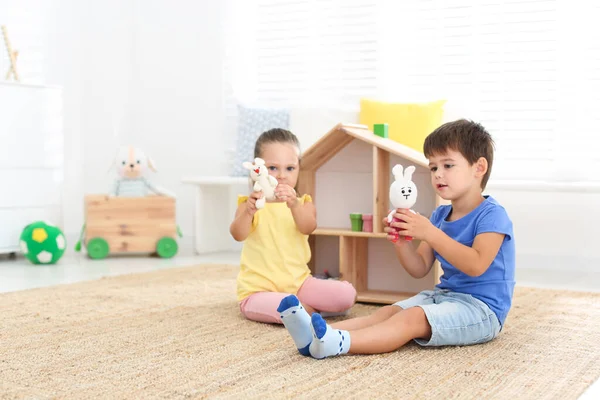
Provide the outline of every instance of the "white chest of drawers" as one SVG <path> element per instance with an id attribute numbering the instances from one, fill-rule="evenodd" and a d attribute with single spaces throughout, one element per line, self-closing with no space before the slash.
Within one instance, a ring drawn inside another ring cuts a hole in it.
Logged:
<path id="1" fill-rule="evenodd" d="M 19 251 L 19 236 L 25 225 L 37 220 L 45 220 L 62 227 L 61 195 L 64 173 L 64 143 L 62 110 L 63 105 L 61 88 L 38 85 L 31 85 L 16 83 L 0 82 L 0 253 L 9 253 Z"/>

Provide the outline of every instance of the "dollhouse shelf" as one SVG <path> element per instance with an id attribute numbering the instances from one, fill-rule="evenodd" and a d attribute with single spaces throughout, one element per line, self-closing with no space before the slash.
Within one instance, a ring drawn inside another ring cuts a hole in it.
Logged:
<path id="1" fill-rule="evenodd" d="M 326 270 L 341 279 L 352 283 L 357 292 L 357 301 L 371 303 L 392 304 L 426 289 L 432 289 L 439 281 L 441 270 L 437 261 L 428 275 L 421 279 L 412 278 L 399 263 L 392 244 L 387 242 L 382 221 L 391 207 L 389 200 L 389 189 L 393 178 L 391 172 L 394 164 L 414 165 L 417 169 L 412 179 L 419 188 L 419 197 L 414 209 L 423 215 L 429 215 L 443 200 L 437 196 L 430 183 L 430 174 L 427 160 L 423 154 L 394 141 L 374 135 L 366 125 L 338 124 L 312 146 L 304 152 L 298 185 L 298 192 L 310 194 L 314 198 L 317 211 L 317 229 L 308 237 L 312 255 L 309 266 L 313 273 L 321 273 Z M 351 231 L 349 217 L 351 213 L 365 213 L 373 215 L 373 232 Z"/>
<path id="2" fill-rule="evenodd" d="M 379 291 L 377 290 L 365 290 L 357 292 L 357 301 L 367 303 L 392 304 L 396 302 L 410 297 L 414 295 L 414 293 L 408 292 Z"/>
<path id="3" fill-rule="evenodd" d="M 312 233 L 313 235 L 332 236 L 342 236 L 357 237 L 380 238 L 386 238 L 386 233 L 378 233 L 370 232 L 354 231 L 346 229 L 326 228 L 318 228 Z"/>

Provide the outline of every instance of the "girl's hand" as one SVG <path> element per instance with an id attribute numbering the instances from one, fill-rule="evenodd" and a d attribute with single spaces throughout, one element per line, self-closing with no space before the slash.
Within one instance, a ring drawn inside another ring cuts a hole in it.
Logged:
<path id="1" fill-rule="evenodd" d="M 435 229 L 436 229 L 429 219 L 419 214 L 415 214 L 409 210 L 405 209 L 397 209 L 394 217 L 403 220 L 396 222 L 392 222 L 392 227 L 401 228 L 397 233 L 401 236 L 410 236 L 419 240 L 427 240 Z"/>
<path id="2" fill-rule="evenodd" d="M 253 191 L 249 196 L 247 201 L 246 202 L 246 211 L 252 218 L 257 211 L 256 205 L 256 201 L 261 198 L 262 198 L 264 192 L 260 191 Z"/>
<path id="3" fill-rule="evenodd" d="M 275 195 L 277 199 L 283 202 L 286 202 L 289 208 L 295 208 L 299 204 L 298 201 L 296 191 L 290 186 L 286 184 L 279 184 L 275 190 Z"/>

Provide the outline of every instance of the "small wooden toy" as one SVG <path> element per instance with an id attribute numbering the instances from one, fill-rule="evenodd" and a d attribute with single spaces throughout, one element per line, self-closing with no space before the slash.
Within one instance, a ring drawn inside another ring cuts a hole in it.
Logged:
<path id="1" fill-rule="evenodd" d="M 388 124 L 386 123 L 382 123 L 384 124 L 374 124 L 374 134 L 383 138 L 388 138 Z"/>
<path id="2" fill-rule="evenodd" d="M 371 214 L 363 214 L 362 217 L 363 224 L 362 225 L 362 231 L 365 232 L 373 232 L 373 215 Z"/>
<path id="3" fill-rule="evenodd" d="M 354 231 L 358 232 L 362 231 L 363 227 L 362 213 L 352 213 L 350 214 L 351 226 L 351 230 Z"/>

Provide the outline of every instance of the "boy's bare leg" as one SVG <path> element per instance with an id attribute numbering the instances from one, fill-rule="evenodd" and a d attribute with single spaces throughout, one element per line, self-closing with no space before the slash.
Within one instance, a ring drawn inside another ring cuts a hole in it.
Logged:
<path id="1" fill-rule="evenodd" d="M 338 329 L 352 331 L 368 327 L 379 323 L 391 317 L 401 311 L 402 311 L 402 308 L 395 306 L 385 306 L 380 308 L 370 315 L 363 317 L 359 317 L 337 322 L 331 325 L 333 329 Z"/>
<path id="2" fill-rule="evenodd" d="M 374 354 L 390 352 L 399 348 L 411 340 L 417 338 L 422 338 L 426 340 L 431 337 L 431 327 L 422 308 L 418 307 L 413 307 L 401 311 L 394 314 L 388 318 L 374 325 L 359 329 L 350 331 L 351 339 L 351 343 L 349 353 L 358 354 Z"/>
<path id="3" fill-rule="evenodd" d="M 428 338 L 431 334 L 431 328 L 421 307 L 414 307 L 399 311 L 388 318 L 376 324 L 361 329 L 348 331 L 334 328 L 328 325 L 319 314 L 313 314 L 311 318 L 311 331 L 313 338 L 309 346 L 309 352 L 311 356 L 318 359 L 347 353 L 364 354 L 386 353 L 397 349 L 413 338 Z"/>

